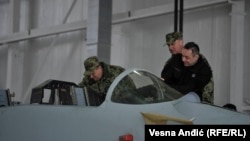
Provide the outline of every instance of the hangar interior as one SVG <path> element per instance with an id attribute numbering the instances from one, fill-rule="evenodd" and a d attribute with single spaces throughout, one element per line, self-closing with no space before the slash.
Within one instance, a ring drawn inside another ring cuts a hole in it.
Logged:
<path id="1" fill-rule="evenodd" d="M 0 0 L 0 89 L 9 89 L 11 93 L 15 93 L 14 101 L 18 103 L 25 104 L 29 102 L 32 88 L 49 79 L 73 82 L 77 84 L 82 80 L 84 71 L 83 61 L 88 57 L 93 55 L 97 55 L 101 61 L 116 65 L 120 65 L 127 69 L 133 67 L 146 69 L 159 76 L 166 60 L 171 56 L 166 47 L 163 47 L 166 33 L 174 31 L 174 12 L 175 0 L 59 0 Z M 238 110 L 244 112 L 250 113 L 250 96 L 248 88 L 250 84 L 250 64 L 246 62 L 250 59 L 250 42 L 249 38 L 250 34 L 250 0 L 183 0 L 183 31 L 184 42 L 195 41 L 200 47 L 201 53 L 208 59 L 213 71 L 215 87 L 214 92 L 214 104 L 221 106 L 227 103 L 232 103 L 236 105 Z"/>

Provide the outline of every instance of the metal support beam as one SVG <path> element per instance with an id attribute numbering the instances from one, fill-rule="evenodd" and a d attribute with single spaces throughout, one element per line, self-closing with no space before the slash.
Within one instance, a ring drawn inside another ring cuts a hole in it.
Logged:
<path id="1" fill-rule="evenodd" d="M 10 0 L 10 6 L 9 13 L 11 13 L 10 19 L 9 24 L 10 22 L 10 30 L 9 28 L 10 33 L 12 33 L 19 32 L 20 18 L 20 1 L 12 0 Z"/>
<path id="2" fill-rule="evenodd" d="M 230 73 L 230 101 L 231 103 L 236 105 L 237 106 L 237 110 L 242 111 L 243 105 L 244 94 L 243 89 L 244 66 L 244 37 L 245 39 L 244 32 L 245 12 L 245 0 L 233 0 L 229 2 L 232 4 L 231 17 L 231 51 L 230 60 L 231 64 Z"/>
<path id="3" fill-rule="evenodd" d="M 179 18 L 179 32 L 183 33 L 183 14 L 184 10 L 183 12 L 184 5 L 184 1 L 182 0 L 180 0 L 180 5 Z"/>
<path id="4" fill-rule="evenodd" d="M 81 21 L 77 22 L 74 22 L 66 24 L 64 24 L 48 27 L 36 29 L 33 29 L 21 32 L 10 34 L 9 36 L 3 37 L 0 40 L 0 44 L 7 44 L 16 42 L 21 41 L 37 38 L 42 37 L 49 36 L 62 33 L 71 32 L 79 30 L 86 30 L 86 21 Z"/>
<path id="5" fill-rule="evenodd" d="M 88 1 L 89 5 L 88 8 L 89 8 L 88 12 L 87 31 L 87 44 L 88 52 L 89 56 L 96 55 L 100 58 L 99 59 L 108 63 L 110 62 L 111 41 L 111 34 L 112 14 L 112 0 L 90 0 Z"/>
<path id="6" fill-rule="evenodd" d="M 179 14 L 178 9 L 179 2 L 178 4 L 179 0 L 175 0 L 174 5 L 174 32 L 177 32 L 178 30 L 178 12 Z"/>
<path id="7" fill-rule="evenodd" d="M 183 0 L 175 0 L 174 7 L 174 31 L 177 32 L 183 32 L 183 7 L 184 5 Z"/>
<path id="8" fill-rule="evenodd" d="M 10 0 L 9 10 L 10 16 L 11 14 L 9 21 L 9 31 L 10 33 L 19 32 L 20 20 L 20 14 L 19 16 L 20 10 L 20 1 Z M 14 65 L 14 48 L 13 50 L 14 45 L 8 45 L 9 49 L 8 47 L 7 65 L 6 72 L 7 72 L 6 79 L 6 87 L 9 88 L 11 87 L 12 77 L 13 77 L 12 72 Z"/>

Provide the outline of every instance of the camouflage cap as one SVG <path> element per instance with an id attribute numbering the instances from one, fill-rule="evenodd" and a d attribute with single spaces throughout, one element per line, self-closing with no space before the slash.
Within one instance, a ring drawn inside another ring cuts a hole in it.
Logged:
<path id="1" fill-rule="evenodd" d="M 183 37 L 181 32 L 172 32 L 167 34 L 166 35 L 166 43 L 168 46 L 173 44 L 176 40 L 181 39 L 183 38 L 181 37 Z"/>
<path id="2" fill-rule="evenodd" d="M 90 75 L 92 72 L 93 74 L 93 72 L 99 65 L 99 61 L 97 57 L 96 56 L 92 56 L 88 58 L 84 61 L 85 71 L 84 75 Z"/>

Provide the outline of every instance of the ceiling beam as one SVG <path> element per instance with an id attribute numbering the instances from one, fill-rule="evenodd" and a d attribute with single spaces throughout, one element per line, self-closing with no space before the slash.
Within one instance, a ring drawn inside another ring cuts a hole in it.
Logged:
<path id="1" fill-rule="evenodd" d="M 7 44 L 20 41 L 32 39 L 42 37 L 68 32 L 70 32 L 80 30 L 86 30 L 87 26 L 87 21 L 80 21 L 76 22 L 68 23 L 65 24 L 42 28 L 36 29 L 32 29 L 20 32 L 14 33 L 11 34 L 4 37 L 0 37 L 0 45 Z M 131 21 L 136 20 L 157 16 L 168 14 L 172 14 L 174 10 L 172 5 L 161 5 L 163 6 L 151 7 L 153 8 L 142 9 L 134 11 L 130 11 L 122 13 L 119 13 L 112 16 L 112 24 L 117 24 Z M 199 8 L 218 5 L 223 4 L 228 4 L 228 0 L 219 0 L 215 1 L 207 2 L 202 3 L 189 5 L 185 5 L 184 8 L 185 11 Z"/>

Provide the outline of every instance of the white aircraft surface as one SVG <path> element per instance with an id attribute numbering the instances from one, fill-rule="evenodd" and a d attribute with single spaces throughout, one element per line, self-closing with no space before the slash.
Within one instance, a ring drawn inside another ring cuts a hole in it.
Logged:
<path id="1" fill-rule="evenodd" d="M 200 102 L 194 97 L 184 96 L 168 86 L 159 78 L 146 70 L 140 69 L 129 69 L 118 76 L 111 85 L 104 100 L 100 102 L 100 99 L 85 88 L 71 87 L 70 98 L 66 100 L 59 96 L 60 93 L 56 90 L 55 95 L 50 95 L 49 100 L 45 101 L 45 93 L 39 94 L 34 94 L 30 104 L 0 107 L 0 141 L 85 141 L 114 141 L 123 140 L 123 137 L 130 137 L 132 141 L 145 141 L 144 129 L 146 124 L 168 124 L 219 125 L 250 125 L 250 115 L 227 109 L 217 106 Z M 71 102 L 64 102 L 68 100 Z"/>

